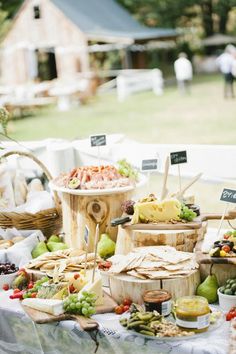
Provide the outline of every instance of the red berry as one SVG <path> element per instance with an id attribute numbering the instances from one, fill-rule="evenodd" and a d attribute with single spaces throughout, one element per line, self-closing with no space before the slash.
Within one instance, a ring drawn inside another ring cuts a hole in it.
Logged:
<path id="1" fill-rule="evenodd" d="M 80 279 L 80 274 L 76 274 L 75 273 L 74 278 L 76 281 L 79 277 Z"/>
<path id="2" fill-rule="evenodd" d="M 31 298 L 36 298 L 37 296 L 37 292 L 34 292 L 31 294 Z"/>
<path id="3" fill-rule="evenodd" d="M 3 290 L 8 291 L 9 289 L 9 285 L 8 284 L 4 284 L 2 288 Z"/>
<path id="4" fill-rule="evenodd" d="M 28 289 L 32 289 L 34 287 L 34 283 L 32 282 L 30 282 L 27 287 Z"/>

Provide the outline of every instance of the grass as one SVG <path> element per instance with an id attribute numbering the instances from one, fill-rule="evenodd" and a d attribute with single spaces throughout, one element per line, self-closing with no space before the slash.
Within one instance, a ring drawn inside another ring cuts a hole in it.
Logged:
<path id="1" fill-rule="evenodd" d="M 195 79 L 192 88 L 192 93 L 188 96 L 181 96 L 175 87 L 166 88 L 163 96 L 157 97 L 151 92 L 139 93 L 129 97 L 124 103 L 118 103 L 115 92 L 98 96 L 88 105 L 79 107 L 67 112 L 58 112 L 56 108 L 40 111 L 34 116 L 10 122 L 9 135 L 18 140 L 34 140 L 52 137 L 69 138 L 83 138 L 95 133 L 123 133 L 128 137 L 146 143 L 178 143 L 201 144 L 235 144 L 236 118 L 236 100 L 224 100 L 222 93 L 223 87 L 221 76 L 208 76 Z"/>

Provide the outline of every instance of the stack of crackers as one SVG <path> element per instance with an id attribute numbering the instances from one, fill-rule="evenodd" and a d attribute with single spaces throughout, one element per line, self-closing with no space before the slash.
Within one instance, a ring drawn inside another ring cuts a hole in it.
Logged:
<path id="1" fill-rule="evenodd" d="M 136 248 L 130 253 L 126 255 L 117 255 L 113 256 L 108 260 L 113 263 L 108 272 L 114 274 L 125 273 L 141 279 L 150 279 L 173 278 L 185 276 L 189 274 L 194 270 L 198 268 L 198 264 L 193 253 L 184 252 L 178 251 L 174 248 L 169 246 L 151 246 L 149 247 L 142 247 Z"/>

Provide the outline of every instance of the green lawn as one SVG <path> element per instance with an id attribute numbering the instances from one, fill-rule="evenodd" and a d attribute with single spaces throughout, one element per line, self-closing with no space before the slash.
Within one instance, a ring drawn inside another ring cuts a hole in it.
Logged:
<path id="1" fill-rule="evenodd" d="M 151 92 L 139 93 L 129 97 L 124 103 L 118 103 L 115 92 L 98 96 L 92 103 L 67 112 L 58 112 L 56 108 L 40 111 L 34 116 L 11 122 L 9 131 L 9 135 L 18 140 L 32 140 L 50 137 L 77 138 L 83 138 L 95 133 L 123 133 L 130 138 L 147 143 L 186 143 L 209 144 L 235 144 L 236 118 L 236 100 L 224 100 L 222 96 L 222 80 L 220 76 L 197 78 L 192 87 L 192 95 L 183 97 L 179 95 L 176 87 L 166 88 L 163 96 L 157 97 Z"/>

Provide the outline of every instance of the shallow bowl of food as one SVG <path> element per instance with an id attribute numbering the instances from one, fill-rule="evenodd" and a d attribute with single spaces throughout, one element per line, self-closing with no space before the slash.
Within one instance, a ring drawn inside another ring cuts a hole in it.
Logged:
<path id="1" fill-rule="evenodd" d="M 224 312 L 228 312 L 231 308 L 236 306 L 236 295 L 232 295 L 224 294 L 220 291 L 220 287 L 217 291 L 218 296 L 219 300 L 219 304 L 222 311 Z"/>

